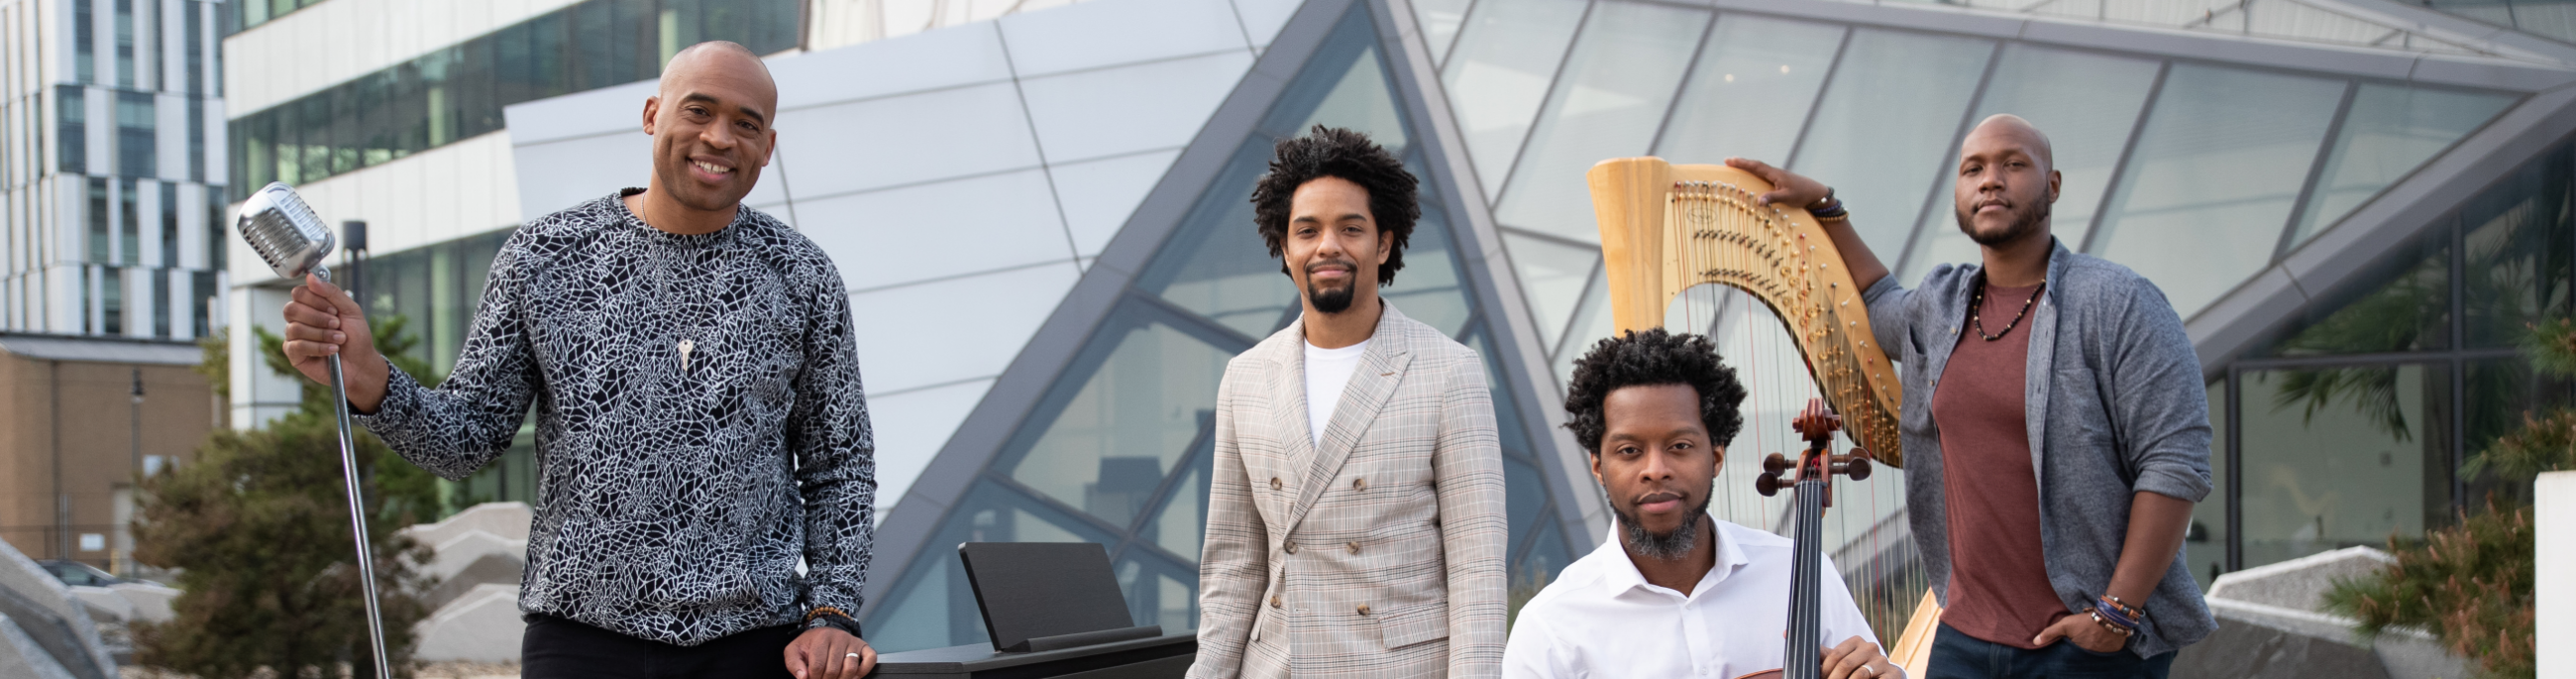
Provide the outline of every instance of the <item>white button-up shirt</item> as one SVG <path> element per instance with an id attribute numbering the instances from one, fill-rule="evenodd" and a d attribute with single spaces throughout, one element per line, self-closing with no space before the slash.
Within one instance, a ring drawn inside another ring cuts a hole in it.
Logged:
<path id="1" fill-rule="evenodd" d="M 1503 674 L 1506 678 L 1653 677 L 1701 677 L 1729 679 L 1748 673 L 1782 667 L 1793 562 L 1792 542 L 1788 538 L 1711 518 L 1717 538 L 1715 563 L 1688 595 L 1647 582 L 1616 537 L 1571 565 L 1519 611 L 1505 651 Z M 1821 636 L 1829 647 L 1856 635 L 1872 643 L 1878 642 L 1828 558 L 1824 566 Z M 1819 662 L 1811 651 L 1801 661 Z"/>

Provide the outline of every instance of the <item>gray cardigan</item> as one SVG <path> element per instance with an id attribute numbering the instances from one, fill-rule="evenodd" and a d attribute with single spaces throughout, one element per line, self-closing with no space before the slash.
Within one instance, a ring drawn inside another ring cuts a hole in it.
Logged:
<path id="1" fill-rule="evenodd" d="M 2125 542 L 2133 492 L 2146 491 L 2197 502 L 2211 490 L 2211 428 L 2201 368 L 2178 315 L 2156 286 L 2125 267 L 2053 244 L 2044 294 L 2030 316 L 2025 401 L 2030 447 L 2039 487 L 2042 544 L 2050 584 L 2070 611 L 2084 612 L 2108 586 Z M 1959 341 L 1980 266 L 1942 264 L 1927 275 L 1919 289 L 1906 290 L 1890 275 L 1871 286 L 1863 296 L 1877 340 L 1883 347 L 1895 347 L 1906 401 L 1900 419 L 1911 529 L 1935 590 L 1946 605 L 1950 570 L 1939 432 L 1929 407 L 1949 357 Z M 2144 606 L 2148 616 L 2129 650 L 2152 657 L 2201 640 L 2216 626 L 2180 550 Z"/>

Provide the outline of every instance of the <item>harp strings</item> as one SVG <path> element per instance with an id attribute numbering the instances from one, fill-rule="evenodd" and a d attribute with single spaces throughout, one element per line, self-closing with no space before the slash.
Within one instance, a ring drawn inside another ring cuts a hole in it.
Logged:
<path id="1" fill-rule="evenodd" d="M 1790 416 L 1823 391 L 1816 378 L 1830 365 L 1814 361 L 1798 340 L 1804 330 L 1759 294 L 1766 283 L 1783 304 L 1796 304 L 1788 292 L 1816 273 L 1791 261 L 1774 261 L 1793 247 L 1753 201 L 1754 194 L 1727 183 L 1683 181 L 1672 184 L 1664 207 L 1671 264 L 1662 278 L 1680 293 L 1667 309 L 1666 326 L 1708 335 L 1748 389 L 1743 431 L 1727 447 L 1728 457 L 1719 471 L 1713 512 L 1724 520 L 1785 534 L 1791 531 L 1789 493 L 1767 499 L 1752 491 L 1763 457 L 1803 447 L 1789 425 Z M 1826 551 L 1882 645 L 1892 650 L 1926 584 L 1925 569 L 1892 531 L 1905 525 L 1901 471 L 1881 464 L 1869 480 L 1836 479 L 1819 549 Z M 1853 443 L 1850 430 L 1837 435 L 1837 449 L 1848 449 Z M 1819 316 L 1814 322 L 1831 323 L 1832 316 Z M 1859 405 L 1836 403 L 1837 410 Z"/>

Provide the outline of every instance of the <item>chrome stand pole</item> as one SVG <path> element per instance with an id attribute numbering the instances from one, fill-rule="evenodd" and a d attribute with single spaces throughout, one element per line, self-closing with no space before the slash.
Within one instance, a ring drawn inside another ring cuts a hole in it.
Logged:
<path id="1" fill-rule="evenodd" d="M 328 357 L 338 428 L 338 444 L 343 468 L 371 646 L 375 679 L 391 679 L 373 563 L 373 554 L 364 509 L 360 472 L 354 453 L 353 430 L 340 354 Z M 316 266 L 313 272 L 325 282 L 331 279 L 328 268 Z"/>

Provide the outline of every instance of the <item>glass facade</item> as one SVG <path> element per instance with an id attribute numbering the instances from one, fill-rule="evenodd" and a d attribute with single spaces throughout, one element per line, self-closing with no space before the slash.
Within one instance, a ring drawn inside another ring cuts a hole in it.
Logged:
<path id="1" fill-rule="evenodd" d="M 2565 42 L 2576 43 L 2576 3 L 2565 0 L 2413 0 L 2410 3 Z"/>
<path id="2" fill-rule="evenodd" d="M 25 234 L 60 233 L 64 239 L 30 238 L 17 243 L 0 278 L 0 329 L 16 332 L 94 334 L 110 331 L 133 338 L 190 339 L 190 278 L 197 273 L 218 271 L 204 262 L 220 259 L 223 239 L 178 238 L 184 220 L 223 209 L 223 187 L 207 185 L 201 125 L 181 129 L 182 107 L 191 121 L 201 120 L 213 94 L 203 86 L 218 62 L 217 46 L 196 30 L 216 4 L 205 0 L 65 0 L 51 4 L 17 5 L 16 42 L 48 48 L 0 53 L 0 72 L 50 75 L 54 82 L 24 88 L 22 101 L 0 106 L 6 136 L 23 141 L 9 157 L 23 162 L 24 172 L 0 172 L 0 204 L 14 205 L 10 225 Z M 53 269 L 73 263 L 116 266 L 119 273 L 74 274 Z M 49 21 L 22 11 L 45 8 L 62 13 Z M 112 298 L 121 306 L 116 314 L 102 306 Z M 115 297 L 100 281 L 117 280 Z"/>
<path id="3" fill-rule="evenodd" d="M 1213 451 L 1214 400 L 1227 361 L 1296 318 L 1297 294 L 1254 230 L 1248 195 L 1268 164 L 1274 143 L 1320 124 L 1363 130 L 1423 174 L 1426 152 L 1379 48 L 1379 34 L 1364 1 L 1350 8 L 1245 139 L 1225 140 L 1235 151 L 1164 242 L 1147 244 L 1155 253 L 985 469 L 945 515 L 912 563 L 880 567 L 877 577 L 897 578 L 869 615 L 870 642 L 886 652 L 972 643 L 986 638 L 973 596 L 950 546 L 969 541 L 1090 541 L 1107 545 L 1134 620 L 1176 632 L 1197 627 L 1197 574 Z M 1501 376 L 1487 314 L 1466 284 L 1456 247 L 1459 226 L 1434 186 L 1424 185 L 1422 218 L 1406 253 L 1406 267 L 1383 295 L 1395 308 L 1479 351 L 1488 361 L 1507 472 L 1511 570 L 1515 582 L 1542 583 L 1569 562 L 1573 548 L 1557 528 L 1556 509 L 1520 405 Z"/>
<path id="4" fill-rule="evenodd" d="M 2066 186 L 2055 208 L 2054 232 L 2065 244 L 2129 265 L 2157 281 L 2186 317 L 2516 102 L 2514 95 L 2167 60 L 1968 36 L 1843 26 L 1768 16 L 1612 0 L 1478 0 L 1467 10 L 1441 77 L 1542 334 L 1565 332 L 1548 350 L 1566 364 L 1565 348 L 1608 336 L 1608 318 L 1588 304 L 1598 239 L 1582 175 L 1598 159 L 1651 154 L 1686 163 L 1713 163 L 1734 155 L 1777 163 L 1834 185 L 1867 243 L 1905 277 L 1918 277 L 1936 264 L 1971 260 L 1974 250 L 1950 219 L 1951 163 L 1957 143 L 1977 119 L 1997 113 L 2018 113 L 2052 135 Z"/>
<path id="5" fill-rule="evenodd" d="M 2522 414 L 2576 399 L 2576 386 L 2537 376 L 2514 346 L 2530 323 L 2576 312 L 2570 288 L 2576 251 L 2576 140 L 2564 141 L 2440 219 L 2411 247 L 2377 265 L 2361 281 L 2323 297 L 2272 341 L 2228 365 L 2221 384 L 2230 398 L 2212 401 L 2224 438 L 2223 466 L 2231 470 L 2221 487 L 2235 519 L 2223 534 L 2237 536 L 2229 569 L 2257 566 L 2354 545 L 2382 545 L 2390 536 L 2416 536 L 2499 494 L 2518 498 L 2530 488 L 2463 473 L 2461 464 L 2522 423 Z"/>
<path id="6" fill-rule="evenodd" d="M 2155 281 L 2185 318 L 2342 220 L 2524 99 L 2519 94 L 1965 34 L 1889 28 L 1751 11 L 1632 0 L 1472 0 L 1411 3 L 1433 51 L 1454 120 L 1546 354 L 1561 385 L 1582 348 L 1612 333 L 1597 234 L 1583 174 L 1600 159 L 1651 154 L 1684 164 L 1747 157 L 1775 163 L 1834 185 L 1867 244 L 1910 284 L 1940 264 L 1976 261 L 1977 247 L 1956 229 L 1952 193 L 1958 143 L 1979 119 L 2016 113 L 2050 135 L 2063 181 L 2051 228 L 2065 246 L 2127 265 Z M 2565 303 L 2567 284 L 2546 277 L 2561 260 L 2450 264 L 2477 245 L 2429 244 L 2438 270 L 2388 273 L 2400 288 L 2470 270 L 2511 273 L 2517 294 L 2464 293 L 2506 319 L 2477 330 L 2468 310 L 2413 308 L 2405 326 L 2358 318 L 2337 323 L 2378 332 L 2316 333 L 2294 350 L 2270 349 L 2210 387 L 2219 450 L 2221 483 L 2258 489 L 2242 495 L 2214 495 L 2196 511 L 2187 558 L 2200 577 L 2436 524 L 2471 496 L 2455 465 L 2517 413 L 2472 404 L 2522 404 L 2554 394 L 2511 366 L 2512 326 Z M 2291 3 L 2255 0 L 2214 11 L 2167 2 L 1969 2 L 1953 3 L 1989 10 L 2354 45 L 2400 53 L 2485 54 L 2476 48 Z M 1728 334 L 1730 358 L 1768 364 L 1768 331 L 1693 315 L 1683 325 Z M 1837 562 L 1913 558 L 1866 521 L 1839 529 L 1850 540 Z M 2529 221 L 2566 211 L 2546 198 L 2481 198 L 2485 213 Z M 2565 252 L 2529 227 L 2489 237 L 2488 254 Z M 2377 487 L 2369 505 L 2300 514 L 2259 502 L 2328 507 L 2329 489 Z M 1674 307 L 1685 315 L 1758 308 L 1720 292 Z M 2340 448 L 2307 444 L 2310 428 L 2331 429 L 2374 455 L 2346 460 Z M 1854 571 L 1854 586 L 1902 596 L 1903 576 Z M 2429 350 L 2351 373 L 2342 356 Z M 1766 527 L 1775 507 L 1718 509 L 1729 520 Z M 2548 196 L 2547 179 L 2528 172 L 2502 196 Z M 1766 399 L 1804 402 L 1799 383 L 1747 404 L 1760 417 Z M 2362 376 L 2379 399 L 2359 406 L 2345 395 Z M 2494 337 L 2482 348 L 2455 348 L 2481 332 Z M 2290 484 L 2282 473 L 2330 468 Z"/>
<path id="7" fill-rule="evenodd" d="M 662 63 L 680 48 L 706 40 L 732 40 L 764 55 L 797 46 L 798 1 L 792 0 L 588 0 L 232 120 L 230 132 L 234 201 L 274 180 L 298 185 L 365 168 L 503 128 L 503 108 L 512 104 L 658 77 Z"/>

